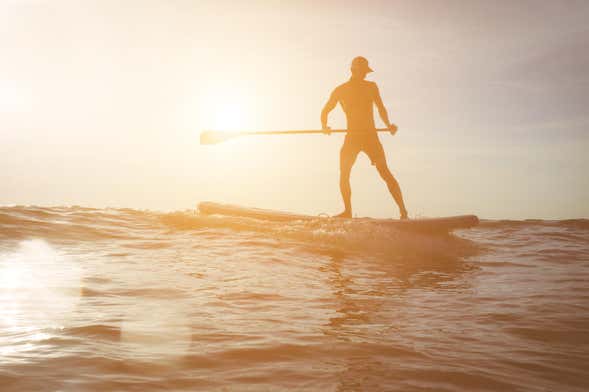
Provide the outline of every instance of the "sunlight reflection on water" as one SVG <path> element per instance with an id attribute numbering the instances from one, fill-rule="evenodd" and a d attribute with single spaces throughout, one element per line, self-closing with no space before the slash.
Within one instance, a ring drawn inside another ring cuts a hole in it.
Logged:
<path id="1" fill-rule="evenodd" d="M 0 352 L 4 358 L 36 349 L 36 343 L 52 337 L 46 331 L 63 328 L 63 324 L 71 318 L 80 299 L 82 272 L 80 265 L 74 262 L 41 240 L 27 240 L 20 243 L 17 249 L 13 252 L 0 255 L 0 326 L 7 333 L 0 335 Z"/>
<path id="2" fill-rule="evenodd" d="M 79 301 L 81 293 L 81 280 L 83 271 L 79 265 L 58 252 L 45 242 L 40 240 L 28 240 L 20 243 L 18 249 L 14 252 L 0 256 L 0 301 L 2 305 L 0 313 L 0 320 L 4 325 L 16 328 L 44 328 L 58 327 L 69 318 Z"/>

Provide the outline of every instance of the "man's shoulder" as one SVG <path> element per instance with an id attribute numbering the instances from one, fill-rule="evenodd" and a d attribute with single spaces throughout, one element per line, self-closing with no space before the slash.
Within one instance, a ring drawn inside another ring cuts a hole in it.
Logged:
<path id="1" fill-rule="evenodd" d="M 369 86 L 370 88 L 377 89 L 378 89 L 377 83 L 373 81 L 365 80 L 364 81 L 368 87 Z"/>
<path id="2" fill-rule="evenodd" d="M 370 81 L 366 81 L 367 85 L 366 83 L 367 89 L 371 92 L 369 93 L 375 97 L 375 98 L 380 95 L 379 90 L 379 89 L 376 82 Z"/>
<path id="3" fill-rule="evenodd" d="M 342 83 L 335 88 L 334 91 L 341 91 L 345 89 L 349 86 L 349 81 L 345 81 L 347 82 Z"/>
<path id="4" fill-rule="evenodd" d="M 332 93 L 332 95 L 338 98 L 340 98 L 345 92 L 348 88 L 348 82 L 345 82 L 335 87 Z"/>

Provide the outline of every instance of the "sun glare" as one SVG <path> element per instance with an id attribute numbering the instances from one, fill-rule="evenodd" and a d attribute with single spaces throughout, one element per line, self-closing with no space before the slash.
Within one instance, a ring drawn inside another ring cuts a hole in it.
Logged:
<path id="1" fill-rule="evenodd" d="M 223 104 L 219 104 L 213 108 L 211 119 L 211 130 L 234 131 L 243 130 L 246 117 L 246 112 L 244 109 L 243 105 L 236 101 Z"/>
<path id="2" fill-rule="evenodd" d="M 24 112 L 28 106 L 29 108 L 31 99 L 27 91 L 23 89 L 15 83 L 0 80 L 0 113 Z"/>
<path id="3" fill-rule="evenodd" d="M 253 102 L 254 95 L 244 86 L 237 84 L 233 85 L 226 81 L 213 80 L 215 81 L 208 81 L 205 86 L 199 85 L 194 87 L 194 95 L 185 101 L 181 111 L 182 125 L 187 129 L 192 129 L 218 131 L 237 131 L 251 128 L 255 109 Z"/>

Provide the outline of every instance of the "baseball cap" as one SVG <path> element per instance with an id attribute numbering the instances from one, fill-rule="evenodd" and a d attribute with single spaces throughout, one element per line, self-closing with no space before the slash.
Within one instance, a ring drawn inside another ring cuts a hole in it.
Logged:
<path id="1" fill-rule="evenodd" d="M 369 67 L 367 58 L 360 56 L 358 56 L 353 59 L 351 64 L 351 68 L 355 69 L 359 69 L 363 70 L 367 72 L 373 72 L 373 70 Z"/>

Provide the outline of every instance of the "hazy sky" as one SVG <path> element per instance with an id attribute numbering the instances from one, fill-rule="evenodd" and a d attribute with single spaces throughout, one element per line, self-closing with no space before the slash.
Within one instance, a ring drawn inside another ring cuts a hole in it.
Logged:
<path id="1" fill-rule="evenodd" d="M 342 135 L 290 136 L 247 138 L 215 146 L 199 146 L 200 129 L 319 129 L 319 113 L 331 90 L 348 78 L 350 60 L 357 55 L 366 56 L 375 72 L 369 78 L 377 82 L 391 118 L 400 127 L 397 136 L 380 135 L 392 170 L 401 184 L 411 216 L 474 213 L 486 218 L 560 218 L 589 217 L 589 9 L 588 1 L 304 1 L 0 0 L 0 204 L 112 206 L 169 210 L 190 208 L 203 199 L 311 213 L 338 213 L 342 208 L 338 187 L 338 161 Z M 353 201 L 356 215 L 397 216 L 399 212 L 366 156 L 360 156 L 352 173 Z M 332 113 L 331 127 L 344 127 L 344 118 L 339 108 Z"/>

